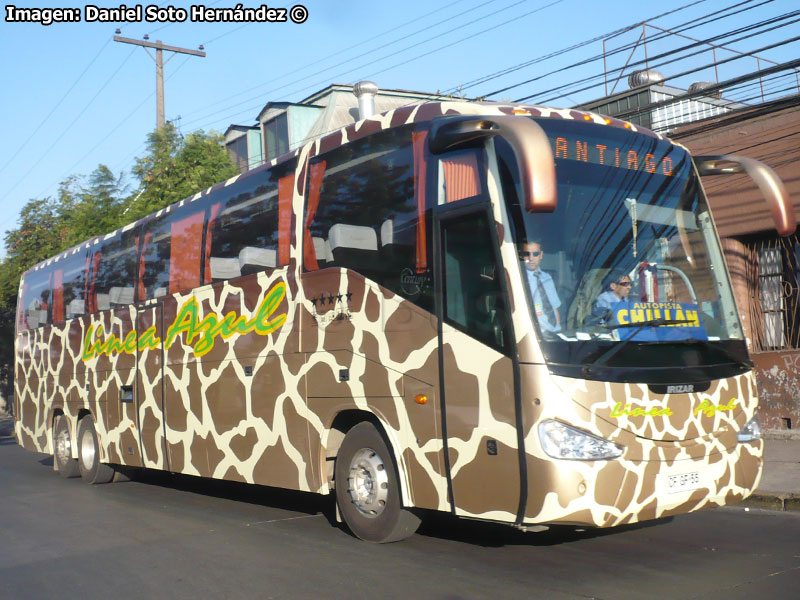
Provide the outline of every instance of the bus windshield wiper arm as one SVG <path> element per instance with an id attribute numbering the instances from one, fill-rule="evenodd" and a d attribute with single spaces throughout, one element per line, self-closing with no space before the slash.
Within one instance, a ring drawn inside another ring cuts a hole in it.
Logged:
<path id="1" fill-rule="evenodd" d="M 691 323 L 694 320 L 680 319 L 670 319 L 658 318 L 636 323 L 604 325 L 607 329 L 631 328 L 636 327 L 635 331 L 627 338 L 609 349 L 595 361 L 595 365 L 602 366 L 625 347 L 636 335 L 640 331 L 645 327 L 656 326 L 662 326 Z"/>

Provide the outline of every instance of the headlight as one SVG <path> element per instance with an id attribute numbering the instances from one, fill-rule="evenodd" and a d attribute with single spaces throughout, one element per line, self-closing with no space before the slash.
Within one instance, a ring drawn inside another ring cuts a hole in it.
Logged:
<path id="1" fill-rule="evenodd" d="M 740 431 L 737 436 L 740 443 L 754 441 L 760 439 L 762 436 L 762 431 L 756 415 L 747 422 L 747 423 Z"/>
<path id="2" fill-rule="evenodd" d="M 542 446 L 546 453 L 553 458 L 575 460 L 605 460 L 619 457 L 622 453 L 623 447 L 587 432 L 554 420 L 547 420 L 539 424 L 539 433 Z"/>

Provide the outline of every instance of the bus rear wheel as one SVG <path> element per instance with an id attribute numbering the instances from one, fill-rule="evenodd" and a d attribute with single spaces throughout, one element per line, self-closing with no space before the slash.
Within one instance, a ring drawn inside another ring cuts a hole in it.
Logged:
<path id="1" fill-rule="evenodd" d="M 412 511 L 402 506 L 397 470 L 391 453 L 384 439 L 374 425 L 368 422 L 363 422 L 353 427 L 346 435 L 338 452 L 335 470 L 335 487 L 337 501 L 342 517 L 354 535 L 365 541 L 384 543 L 402 540 L 412 535 L 418 528 L 421 520 Z"/>
<path id="2" fill-rule="evenodd" d="M 87 415 L 79 422 L 78 431 L 78 464 L 81 476 L 88 484 L 97 484 L 108 483 L 113 479 L 115 472 L 113 468 L 107 464 L 100 462 L 99 447 L 98 439 L 92 417 Z"/>
<path id="3" fill-rule="evenodd" d="M 78 461 L 72 458 L 72 440 L 66 417 L 59 415 L 55 417 L 53 424 L 53 455 L 56 468 L 61 476 L 67 478 L 77 477 L 79 473 Z"/>

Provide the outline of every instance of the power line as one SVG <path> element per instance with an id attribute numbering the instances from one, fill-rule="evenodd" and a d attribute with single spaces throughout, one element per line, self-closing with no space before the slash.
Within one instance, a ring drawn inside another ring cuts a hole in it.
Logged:
<path id="1" fill-rule="evenodd" d="M 715 65 L 719 66 L 770 49 L 796 41 L 796 38 L 787 40 L 749 52 L 740 54 L 736 56 L 706 64 L 700 67 L 691 69 L 675 74 L 670 75 L 670 78 L 675 79 L 709 68 Z M 529 100 L 538 94 L 552 93 L 566 88 L 575 83 L 565 85 L 535 93 L 516 100 L 514 102 L 523 102 Z M 652 67 L 661 67 L 705 52 L 707 50 L 701 50 L 690 54 L 667 60 L 661 63 L 657 63 Z M 750 25 L 709 39 L 714 40 L 761 26 L 761 24 Z M 733 43 L 761 35 L 768 31 L 789 25 L 796 21 L 791 22 L 768 30 L 755 33 L 727 42 Z M 587 91 L 597 86 L 589 85 L 569 92 L 573 93 Z M 555 96 L 538 101 L 542 103 L 551 102 L 561 96 Z M 586 83 L 599 76 L 592 76 L 579 81 L 576 83 Z M 677 51 L 681 51 L 691 47 L 697 47 L 698 43 L 693 43 Z M 664 53 L 658 57 L 668 57 L 672 53 Z M 640 65 L 645 61 L 639 61 L 634 65 Z"/>
<path id="2" fill-rule="evenodd" d="M 31 133 L 17 150 L 14 155 L 10 158 L 0 170 L 1 174 L 22 151 L 60 106 L 105 49 L 111 41 L 110 37 L 102 46 L 95 56 L 91 59 L 89 63 L 80 74 L 61 98 L 50 111 L 39 123 L 35 130 Z"/>
<path id="3" fill-rule="evenodd" d="M 693 42 L 675 50 L 669 51 L 648 59 L 648 61 L 656 60 L 667 57 L 673 57 L 668 62 L 652 66 L 662 66 L 666 64 L 687 58 L 687 56 L 675 58 L 676 54 L 698 46 L 704 42 Z M 575 85 L 600 79 L 601 75 L 598 74 L 529 95 L 517 101 L 525 101 L 538 94 L 545 94 L 563 90 Z M 488 94 L 490 96 L 518 87 L 573 68 L 577 65 L 569 65 L 542 75 L 514 84 Z M 702 21 L 711 15 L 706 15 L 688 22 L 683 29 L 678 29 L 679 33 L 723 18 L 727 18 L 744 11 L 759 7 L 764 3 L 704 22 Z M 603 55 L 601 54 L 579 62 L 578 65 L 585 65 L 601 59 Z M 715 41 L 732 34 L 730 32 L 709 38 L 710 41 Z M 629 67 L 641 66 L 646 60 L 641 60 L 628 64 Z M 746 1 L 724 10 L 728 10 L 753 1 L 751 0 L 744 0 Z M 612 74 L 624 70 L 625 66 L 610 71 Z M 589 90 L 592 86 L 572 91 L 572 93 Z M 628 49 L 634 44 L 631 44 L 615 52 L 623 51 Z M 658 40 L 668 37 L 668 33 L 657 37 Z M 550 99 L 541 101 L 546 103 Z M 774 0 L 766 0 L 770 3 Z"/>
<path id="4" fill-rule="evenodd" d="M 355 61 L 363 55 L 358 55 L 316 71 L 312 73 L 253 96 L 232 105 L 228 105 L 220 109 L 209 112 L 196 117 L 191 122 L 195 122 L 212 117 L 220 113 L 248 103 L 258 101 L 260 106 L 264 105 L 263 98 L 265 94 L 271 94 L 285 89 L 292 85 L 306 81 L 313 77 L 330 71 L 335 68 Z M 296 72 L 318 65 L 320 61 L 315 61 L 263 83 L 228 97 L 215 103 L 210 104 L 207 108 L 211 108 L 229 100 L 240 97 L 247 93 L 274 83 Z M 432 28 L 452 20 L 448 18 L 371 49 L 370 53 L 390 46 L 412 37 Z M 367 66 L 373 63 L 390 57 L 435 39 L 442 33 L 412 45 L 375 60 L 362 66 Z M 482 2 L 460 13 L 461 16 L 480 8 L 500 0 L 490 0 L 486 2 Z M 349 49 L 354 48 L 405 26 L 405 25 L 388 30 L 382 35 L 373 37 L 366 41 L 353 45 Z M 492 14 L 496 14 L 526 0 L 518 0 Z M 487 18 L 487 14 L 459 27 L 464 27 L 472 23 Z M 303 91 L 312 87 L 319 85 L 319 81 L 309 86 L 293 92 Z M 448 5 L 449 7 L 464 0 L 459 0 Z M 340 51 L 329 56 L 334 56 L 344 53 Z M 426 15 L 430 15 L 442 10 L 438 9 Z M 325 79 L 329 81 L 340 75 L 338 75 Z M 407 24 L 417 21 L 419 18 L 408 22 Z M 347 74 L 352 71 L 348 71 L 342 74 Z M 253 109 L 248 107 L 248 111 Z"/>
<path id="5" fill-rule="evenodd" d="M 467 89 L 500 77 L 516 71 L 567 53 L 573 51 L 609 37 L 615 37 L 636 28 L 649 21 L 655 21 L 664 17 L 678 12 L 699 4 L 706 2 L 708 0 L 697 0 L 675 9 L 645 20 L 584 41 L 551 53 L 547 55 L 530 60 L 482 77 L 478 79 L 462 84 L 461 89 Z M 482 96 L 489 96 L 501 93 L 507 90 L 504 89 L 486 94 Z M 748 2 L 754 1 L 752 0 L 745 0 Z"/>
<path id="6" fill-rule="evenodd" d="M 58 137 L 39 158 L 23 176 L 19 179 L 15 185 L 8 189 L 2 199 L 5 200 L 27 177 L 56 146 L 57 144 L 72 128 L 88 109 L 94 101 L 102 92 L 114 78 L 131 57 L 136 50 L 132 50 L 130 54 L 126 57 L 114 72 L 105 82 L 79 113 L 62 132 Z M 7 221 L 3 221 L 0 225 L 4 225 Z"/>

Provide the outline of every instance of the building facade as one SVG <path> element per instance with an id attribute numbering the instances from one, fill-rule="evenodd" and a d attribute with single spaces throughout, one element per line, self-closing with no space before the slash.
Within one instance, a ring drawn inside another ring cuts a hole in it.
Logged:
<path id="1" fill-rule="evenodd" d="M 797 233 L 784 239 L 776 234 L 768 206 L 753 181 L 744 174 L 704 177 L 703 181 L 724 247 L 737 301 L 756 372 L 761 402 L 761 422 L 768 429 L 785 429 L 800 428 L 800 238 Z M 673 131 L 671 137 L 689 148 L 694 155 L 736 154 L 760 160 L 775 170 L 785 184 L 798 216 L 800 209 L 800 94 L 752 108 L 733 111 L 721 117 L 694 123 Z"/>

